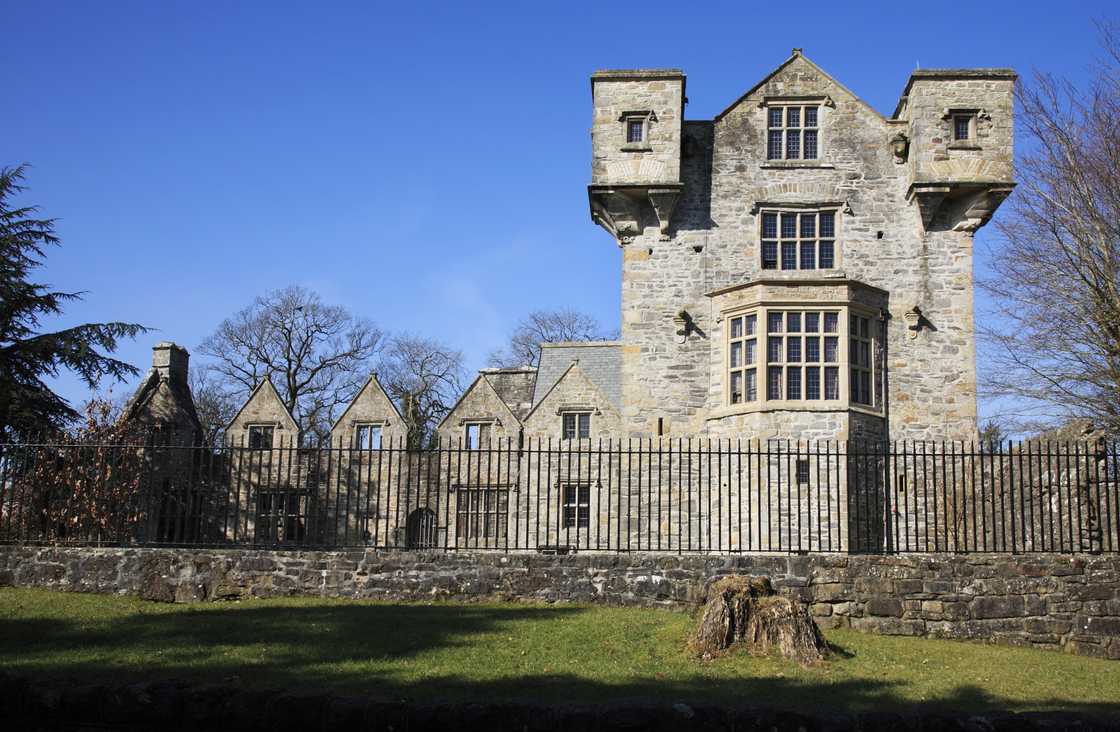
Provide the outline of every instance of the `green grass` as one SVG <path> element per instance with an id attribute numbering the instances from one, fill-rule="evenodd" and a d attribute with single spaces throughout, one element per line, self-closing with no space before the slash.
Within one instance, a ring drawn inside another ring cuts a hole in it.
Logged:
<path id="1" fill-rule="evenodd" d="M 470 699 L 581 702 L 641 698 L 671 703 L 731 702 L 804 708 L 808 705 L 853 711 L 924 706 L 980 711 L 987 709 L 1072 709 L 1120 713 L 1120 664 L 1044 651 L 944 641 L 875 636 L 843 630 L 825 633 L 836 652 L 832 660 L 807 670 L 782 660 L 735 653 L 705 664 L 687 654 L 683 641 L 695 622 L 687 614 L 656 610 L 502 604 L 405 604 L 300 598 L 189 605 L 154 604 L 133 598 L 0 588 L 0 668 L 33 677 L 74 678 L 87 683 L 115 683 L 166 678 L 257 688 L 320 689 L 392 699 Z"/>

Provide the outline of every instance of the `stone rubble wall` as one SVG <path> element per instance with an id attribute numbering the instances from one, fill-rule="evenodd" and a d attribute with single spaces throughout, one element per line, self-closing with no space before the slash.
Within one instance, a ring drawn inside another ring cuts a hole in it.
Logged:
<path id="1" fill-rule="evenodd" d="M 156 601 L 183 602 L 296 595 L 387 600 L 481 600 L 596 603 L 627 606 L 692 608 L 698 606 L 710 581 L 727 574 L 768 575 L 780 590 L 804 599 L 822 627 L 846 627 L 883 634 L 975 640 L 1062 650 L 1078 654 L 1120 660 L 1120 557 L 1085 555 L 751 555 L 724 557 L 704 555 L 604 554 L 545 555 L 529 554 L 366 551 L 273 551 L 0 546 L 0 586 L 40 587 L 65 591 L 133 594 Z"/>

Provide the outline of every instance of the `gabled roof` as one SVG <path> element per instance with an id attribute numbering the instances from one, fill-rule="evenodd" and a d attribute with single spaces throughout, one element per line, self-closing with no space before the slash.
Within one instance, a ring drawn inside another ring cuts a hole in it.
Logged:
<path id="1" fill-rule="evenodd" d="M 468 388 L 467 388 L 453 406 L 439 423 L 436 429 L 440 429 L 453 417 L 470 394 L 472 394 L 476 388 L 480 388 L 489 390 L 506 411 L 508 415 L 519 426 L 522 422 L 521 418 L 516 414 L 513 411 L 494 387 L 490 380 L 486 378 L 486 373 L 482 370 L 478 375 Z"/>
<path id="2" fill-rule="evenodd" d="M 541 355 L 536 378 L 533 400 L 533 409 L 539 404 L 568 370 L 573 362 L 578 363 L 581 370 L 589 380 L 599 388 L 616 409 L 621 409 L 621 384 L 622 358 L 621 343 L 617 341 L 593 341 L 585 342 L 541 343 Z"/>
<path id="3" fill-rule="evenodd" d="M 717 122 L 761 88 L 775 76 L 796 62 L 802 62 L 827 79 L 839 89 L 846 93 L 856 101 L 878 117 L 886 121 L 885 117 L 835 78 L 805 56 L 799 48 L 795 48 L 790 56 L 771 72 L 738 98 L 714 118 Z"/>
<path id="4" fill-rule="evenodd" d="M 143 411 L 147 411 L 151 417 L 163 422 L 180 425 L 187 424 L 201 434 L 202 426 L 189 387 L 185 382 L 161 379 L 158 369 L 150 368 L 140 385 L 125 405 L 119 421 L 124 422 L 138 419 Z M 155 414 L 153 404 L 158 396 L 162 396 L 160 407 L 162 414 Z"/>
<path id="5" fill-rule="evenodd" d="M 227 425 L 226 430 L 232 428 L 248 405 L 252 403 L 260 394 L 265 398 L 272 398 L 280 407 L 282 412 L 288 419 L 293 430 L 298 430 L 298 423 L 284 404 L 270 378 L 267 378 L 258 383 Z"/>
<path id="6" fill-rule="evenodd" d="M 516 368 L 490 368 L 481 370 L 481 373 L 491 385 L 500 398 L 515 416 L 521 421 L 532 407 L 537 369 L 532 367 L 518 367 Z"/>
<path id="7" fill-rule="evenodd" d="M 381 394 L 389 404 L 398 419 L 403 419 L 403 418 L 396 404 L 384 388 L 380 383 L 376 373 L 371 373 L 366 381 L 347 405 L 345 409 L 334 422 L 331 427 L 331 431 L 333 432 L 362 397 L 371 387 Z"/>
<path id="8" fill-rule="evenodd" d="M 578 361 L 572 360 L 546 392 L 540 395 L 540 399 L 535 401 L 532 409 L 526 416 L 526 421 L 541 405 L 545 403 L 553 391 L 566 379 L 573 375 L 578 374 L 583 376 L 599 394 L 608 409 L 620 411 L 620 404 L 609 397 L 603 390 L 580 366 Z"/>

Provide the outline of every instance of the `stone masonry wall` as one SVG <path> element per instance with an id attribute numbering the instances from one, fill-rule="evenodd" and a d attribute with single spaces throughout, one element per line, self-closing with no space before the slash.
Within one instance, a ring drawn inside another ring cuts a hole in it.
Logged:
<path id="1" fill-rule="evenodd" d="M 975 439 L 976 389 L 972 281 L 972 234 L 954 229 L 963 212 L 951 207 L 927 228 L 907 194 L 913 171 L 894 160 L 889 140 L 912 124 L 920 126 L 912 159 L 925 155 L 921 125 L 940 124 L 942 112 L 925 103 L 931 81 L 920 84 L 918 101 L 906 119 L 885 119 L 800 56 L 711 122 L 684 124 L 680 176 L 685 192 L 674 214 L 667 242 L 650 220 L 643 233 L 624 244 L 622 262 L 623 420 L 630 435 L 653 435 L 659 416 L 672 425 L 672 434 L 719 434 L 755 428 L 724 413 L 729 403 L 724 389 L 721 314 L 706 293 L 765 277 L 798 281 L 828 274 L 857 280 L 889 292 L 882 358 L 886 403 L 880 408 L 892 437 L 899 439 Z M 837 206 L 837 268 L 829 271 L 761 270 L 759 247 L 760 206 Z M 766 99 L 827 98 L 820 107 L 820 161 L 770 161 L 766 159 Z M 1010 156 L 1010 86 L 969 81 L 940 95 L 956 106 L 983 107 L 993 115 L 980 130 L 986 154 L 1002 161 Z M 911 339 L 905 315 L 917 305 L 925 318 L 921 332 Z M 696 329 L 686 338 L 679 337 L 674 319 L 682 309 L 690 315 Z M 832 440 L 857 436 L 851 418 L 830 426 Z M 973 180 L 972 161 L 952 172 L 953 180 Z M 976 151 L 961 150 L 951 156 L 976 156 Z"/>
<path id="2" fill-rule="evenodd" d="M 518 601 L 599 603 L 649 607 L 696 607 L 713 578 L 735 573 L 771 576 L 777 588 L 807 601 L 821 625 L 888 634 L 976 640 L 1053 649 L 1120 660 L 1120 557 L 1081 555 L 906 555 L 900 556 L 792 555 L 751 555 L 745 556 L 580 554 L 564 556 L 525 554 L 361 551 L 323 552 L 232 551 L 171 549 L 65 548 L 7 546 L 0 548 L 0 584 L 72 591 L 135 594 L 151 600 L 183 602 L 294 595 L 401 600 L 498 598 Z"/>

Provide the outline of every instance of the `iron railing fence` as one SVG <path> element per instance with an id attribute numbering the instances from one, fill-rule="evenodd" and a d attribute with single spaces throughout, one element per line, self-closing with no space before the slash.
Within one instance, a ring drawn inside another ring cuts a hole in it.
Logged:
<path id="1" fill-rule="evenodd" d="M 373 547 L 559 552 L 581 551 L 703 553 L 814 552 L 1120 552 L 1120 497 L 1117 492 L 1118 445 L 1104 442 L 1027 442 L 986 444 L 951 442 L 814 442 L 663 438 L 610 440 L 501 439 L 475 449 L 442 441 L 428 449 L 410 450 L 400 441 L 364 448 L 336 443 L 307 447 L 289 442 L 258 450 L 239 443 L 214 447 L 181 445 L 169 440 L 117 445 L 22 442 L 0 444 L 0 541 L 10 543 L 313 548 Z"/>

